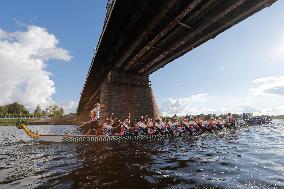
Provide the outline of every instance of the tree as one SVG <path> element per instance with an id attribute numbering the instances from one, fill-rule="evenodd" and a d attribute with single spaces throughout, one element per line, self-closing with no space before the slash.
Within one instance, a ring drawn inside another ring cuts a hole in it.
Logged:
<path id="1" fill-rule="evenodd" d="M 0 106 L 0 115 L 7 115 L 8 113 L 8 111 L 7 106 Z"/>
<path id="2" fill-rule="evenodd" d="M 15 103 L 7 105 L 6 104 L 7 112 L 8 114 L 17 115 L 24 115 L 29 114 L 29 111 L 22 105 L 16 102 Z"/>
<path id="3" fill-rule="evenodd" d="M 64 115 L 64 111 L 63 108 L 58 107 L 60 106 L 54 105 L 50 105 L 46 110 L 47 113 L 49 117 L 54 118 L 58 118 L 63 116 Z"/>
<path id="4" fill-rule="evenodd" d="M 59 110 L 56 110 L 54 113 L 56 118 L 61 117 L 64 115 L 64 111 L 63 108 L 59 108 Z"/>
<path id="5" fill-rule="evenodd" d="M 33 111 L 34 116 L 38 117 L 42 117 L 43 115 L 43 113 L 39 105 L 37 105 L 37 106 L 34 112 Z"/>

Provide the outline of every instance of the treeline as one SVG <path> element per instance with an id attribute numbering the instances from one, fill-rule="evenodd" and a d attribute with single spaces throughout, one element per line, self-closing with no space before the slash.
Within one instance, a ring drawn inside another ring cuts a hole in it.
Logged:
<path id="1" fill-rule="evenodd" d="M 28 110 L 25 106 L 16 102 L 11 104 L 0 106 L 0 118 L 19 117 L 34 117 L 39 118 L 43 117 L 56 118 L 62 117 L 64 114 L 64 109 L 56 105 L 51 105 L 46 108 L 47 109 L 42 110 L 42 108 L 38 105 L 33 112 L 28 111 Z"/>
<path id="2" fill-rule="evenodd" d="M 277 116 L 272 116 L 273 119 L 284 119 L 284 115 L 275 115 Z"/>

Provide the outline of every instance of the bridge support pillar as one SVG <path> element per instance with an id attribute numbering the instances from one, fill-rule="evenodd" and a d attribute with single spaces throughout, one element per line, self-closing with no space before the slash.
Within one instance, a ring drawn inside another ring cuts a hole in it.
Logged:
<path id="1" fill-rule="evenodd" d="M 122 120 L 128 116 L 128 113 L 131 113 L 133 118 L 136 119 L 142 115 L 147 115 L 153 118 L 161 117 L 150 85 L 149 76 L 147 76 L 136 74 L 132 74 L 121 72 L 115 71 L 111 71 L 106 79 L 102 84 L 101 89 L 100 102 L 106 107 L 101 111 L 100 120 L 100 125 L 104 122 L 106 118 L 111 116 L 113 112 L 118 118 Z"/>

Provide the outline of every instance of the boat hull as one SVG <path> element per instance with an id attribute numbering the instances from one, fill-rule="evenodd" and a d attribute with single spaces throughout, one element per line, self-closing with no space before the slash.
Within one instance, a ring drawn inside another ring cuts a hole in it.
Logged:
<path id="1" fill-rule="evenodd" d="M 36 139 L 42 142 L 64 142 L 69 143 L 88 142 L 100 142 L 115 141 L 126 140 L 124 141 L 130 140 L 134 140 L 153 139 L 159 139 L 175 137 L 192 137 L 196 136 L 196 135 L 188 133 L 183 133 L 179 134 L 166 134 L 160 135 L 162 134 L 154 135 L 132 135 L 122 136 L 118 135 L 112 136 L 106 136 L 86 135 L 41 135 Z"/>

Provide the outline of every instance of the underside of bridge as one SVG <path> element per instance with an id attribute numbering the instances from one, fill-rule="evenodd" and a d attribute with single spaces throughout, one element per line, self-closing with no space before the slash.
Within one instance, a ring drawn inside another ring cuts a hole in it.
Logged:
<path id="1" fill-rule="evenodd" d="M 117 114 L 121 118 L 130 112 L 136 116 L 140 114 L 157 117 L 159 115 L 152 92 L 149 81 L 149 75 L 179 57 L 218 35 L 229 28 L 255 13 L 272 4 L 277 0 L 169 0 L 113 0 L 108 3 L 106 17 L 102 33 L 94 55 L 82 93 L 78 108 L 78 113 L 81 121 L 88 119 L 89 112 L 97 101 L 103 103 L 107 106 L 102 113 L 102 117 L 107 117 L 113 112 Z"/>

